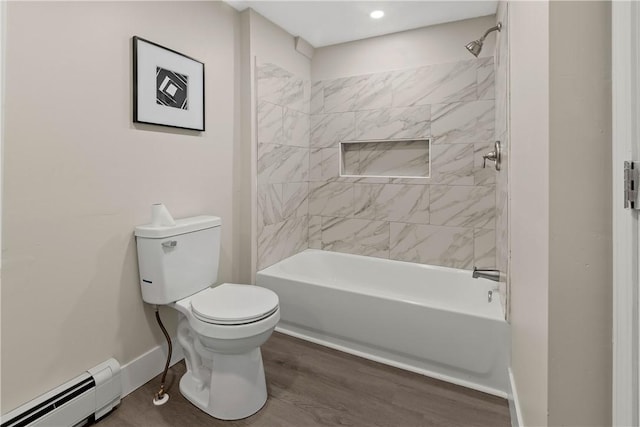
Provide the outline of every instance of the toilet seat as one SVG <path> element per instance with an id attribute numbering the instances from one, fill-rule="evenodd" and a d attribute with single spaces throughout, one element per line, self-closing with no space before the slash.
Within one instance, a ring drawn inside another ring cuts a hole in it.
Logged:
<path id="1" fill-rule="evenodd" d="M 219 325 L 241 325 L 260 321 L 274 314 L 278 309 L 278 296 L 273 291 L 257 286 L 225 283 L 214 288 L 208 288 L 194 295 L 190 299 L 191 311 L 195 318 L 207 323 Z"/>

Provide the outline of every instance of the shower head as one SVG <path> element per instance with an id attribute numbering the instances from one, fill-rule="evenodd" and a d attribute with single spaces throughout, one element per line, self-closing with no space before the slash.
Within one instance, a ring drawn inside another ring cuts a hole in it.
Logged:
<path id="1" fill-rule="evenodd" d="M 486 31 L 484 35 L 479 39 L 471 42 L 466 45 L 466 49 L 473 55 L 477 57 L 481 51 L 483 46 L 483 43 L 488 34 L 494 31 L 501 31 L 502 26 L 500 21 L 498 24 Z"/>
<path id="2" fill-rule="evenodd" d="M 483 40 L 476 40 L 467 44 L 466 47 L 467 50 L 476 57 L 478 56 L 481 51 L 483 43 Z"/>

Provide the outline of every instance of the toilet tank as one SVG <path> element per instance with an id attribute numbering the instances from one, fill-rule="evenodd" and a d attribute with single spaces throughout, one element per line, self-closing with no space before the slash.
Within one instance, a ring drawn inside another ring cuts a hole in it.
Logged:
<path id="1" fill-rule="evenodd" d="M 143 225 L 135 228 L 141 289 L 143 301 L 153 304 L 168 304 L 184 298 L 210 286 L 216 282 L 219 264 L 221 219 L 214 216 L 199 216 L 176 220 L 173 226 L 161 226 Z"/>

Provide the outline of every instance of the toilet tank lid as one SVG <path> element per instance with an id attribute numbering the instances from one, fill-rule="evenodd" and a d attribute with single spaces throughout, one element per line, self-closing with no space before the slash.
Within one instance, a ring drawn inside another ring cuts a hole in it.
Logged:
<path id="1" fill-rule="evenodd" d="M 167 226 L 155 226 L 151 224 L 148 224 L 135 227 L 135 236 L 147 238 L 164 238 L 211 228 L 216 227 L 221 225 L 221 218 L 214 216 L 208 216 L 204 215 L 200 216 L 178 219 L 175 220 L 175 225 Z"/>

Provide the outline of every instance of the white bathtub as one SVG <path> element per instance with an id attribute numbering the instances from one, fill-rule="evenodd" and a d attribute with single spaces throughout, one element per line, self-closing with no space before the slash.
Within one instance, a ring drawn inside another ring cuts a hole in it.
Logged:
<path id="1" fill-rule="evenodd" d="M 472 279 L 469 271 L 309 249 L 279 262 L 257 273 L 256 284 L 274 290 L 280 298 L 281 318 L 278 331 L 373 360 L 506 398 L 508 386 L 508 331 L 497 292 L 489 303 L 488 293 L 497 283 L 483 279 Z"/>

